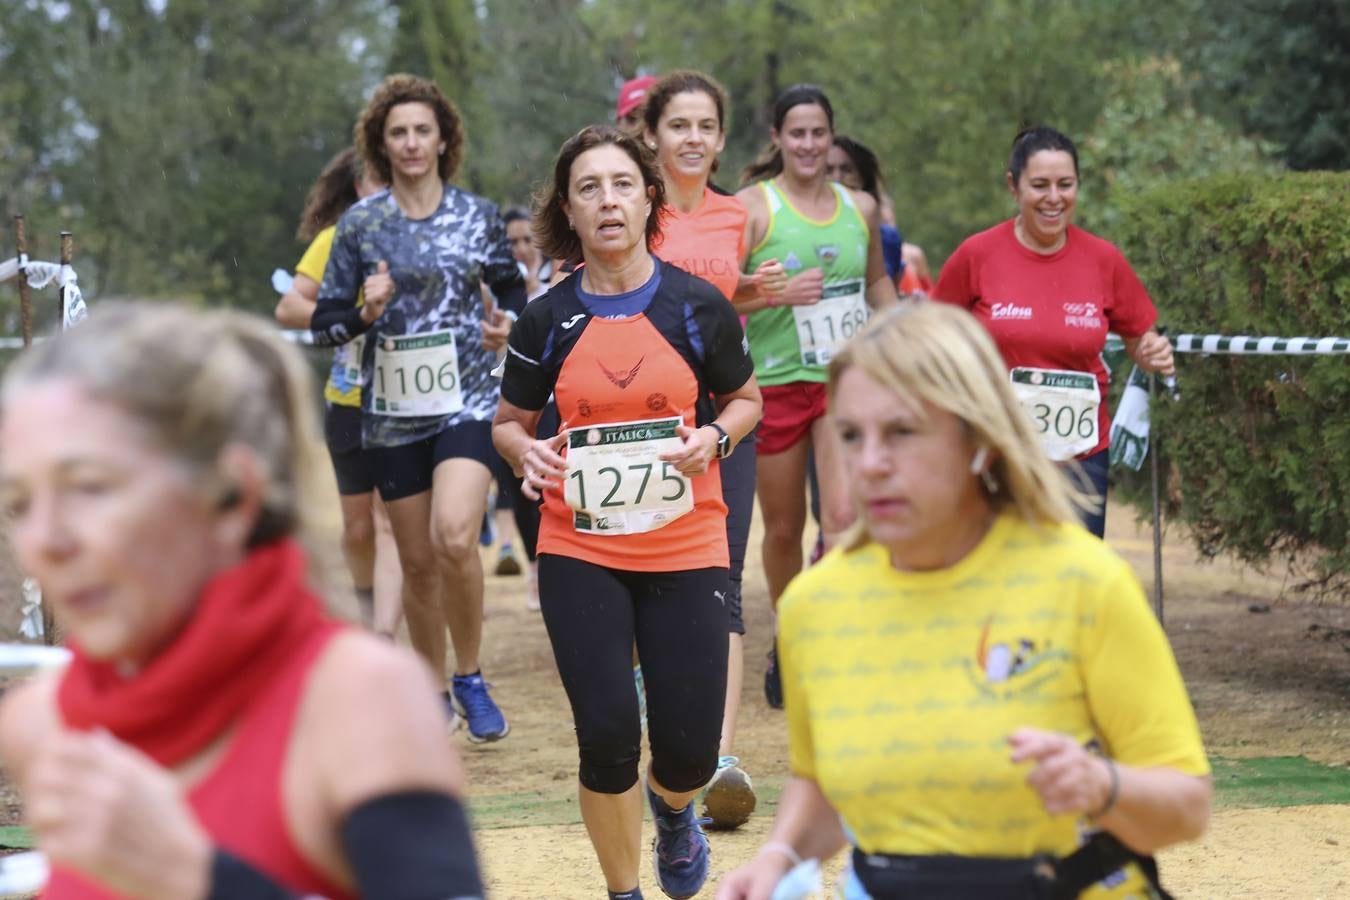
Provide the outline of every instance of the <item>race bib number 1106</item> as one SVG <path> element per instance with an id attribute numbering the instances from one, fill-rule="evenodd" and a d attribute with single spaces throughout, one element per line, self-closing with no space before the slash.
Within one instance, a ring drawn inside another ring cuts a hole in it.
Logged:
<path id="1" fill-rule="evenodd" d="M 464 405 L 454 337 L 452 331 L 448 330 L 411 335 L 381 337 L 375 357 L 373 411 L 383 415 L 400 417 L 443 416 L 460 411 Z"/>

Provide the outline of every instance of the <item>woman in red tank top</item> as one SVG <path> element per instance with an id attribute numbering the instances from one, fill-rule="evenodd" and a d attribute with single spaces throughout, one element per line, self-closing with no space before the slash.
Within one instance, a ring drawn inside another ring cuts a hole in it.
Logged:
<path id="1" fill-rule="evenodd" d="M 359 896 L 386 882 L 393 858 L 369 834 L 406 832 L 414 806 L 436 821 L 438 861 L 399 863 L 435 896 L 477 897 L 482 891 L 458 795 L 464 784 L 429 674 L 411 655 L 331 619 L 314 589 L 305 547 L 338 522 L 325 455 L 314 418 L 307 364 L 260 321 L 229 312 L 202 313 L 169 306 L 106 307 L 87 323 L 29 352 L 9 370 L 0 400 L 0 479 L 19 563 L 38 580 L 74 655 L 68 669 L 9 692 L 0 708 L 0 754 L 24 795 L 26 817 L 53 870 L 44 894 L 51 898 Z M 325 558 L 315 573 L 339 570 Z"/>

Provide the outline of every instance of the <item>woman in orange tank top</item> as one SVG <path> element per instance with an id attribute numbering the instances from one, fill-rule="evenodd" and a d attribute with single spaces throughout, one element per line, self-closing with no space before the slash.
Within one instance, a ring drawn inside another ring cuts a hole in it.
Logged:
<path id="1" fill-rule="evenodd" d="M 525 494 L 543 498 L 539 545 L 541 608 L 578 731 L 581 810 L 612 898 L 637 899 L 643 791 L 657 821 L 655 864 L 658 884 L 669 897 L 693 897 L 708 875 L 708 843 L 694 816 L 692 801 L 716 770 L 727 662 L 727 536 L 718 465 L 758 421 L 761 403 L 738 317 L 716 287 L 652 256 L 665 189 L 648 149 L 614 127 L 587 127 L 562 146 L 551 185 L 536 198 L 535 231 L 546 254 L 586 265 L 526 309 L 512 329 L 493 441 L 523 478 Z M 639 778 L 640 723 L 630 655 L 636 641 L 646 683 L 651 762 L 645 777 Z M 563 422 L 557 437 L 536 441 L 534 428 L 551 391 Z"/>
<path id="2" fill-rule="evenodd" d="M 324 558 L 307 573 L 310 547 L 336 547 L 337 515 L 306 362 L 267 325 L 240 314 L 157 306 L 105 307 L 79 327 L 30 351 L 9 370 L 0 399 L 0 474 L 13 544 L 22 567 L 36 578 L 73 652 L 68 668 L 8 692 L 0 709 L 0 755 L 24 796 L 26 819 L 51 864 L 49 898 L 371 896 L 398 884 L 417 884 L 426 896 L 478 897 L 482 891 L 460 796 L 464 781 L 429 673 L 412 655 L 332 619 L 312 586 L 337 561 Z"/>

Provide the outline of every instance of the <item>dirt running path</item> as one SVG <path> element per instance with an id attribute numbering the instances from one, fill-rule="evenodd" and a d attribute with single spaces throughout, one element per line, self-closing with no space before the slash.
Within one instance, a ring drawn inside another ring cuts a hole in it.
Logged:
<path id="1" fill-rule="evenodd" d="M 1165 852 L 1160 863 L 1165 887 L 1179 898 L 1243 898 L 1321 900 L 1350 897 L 1350 806 L 1314 806 L 1250 810 L 1220 810 L 1214 817 L 1209 833 L 1200 843 Z M 492 896 L 497 900 L 533 900 L 541 898 L 588 900 L 602 895 L 603 880 L 584 832 L 578 825 L 486 830 L 478 838 Z M 765 837 L 770 820 L 756 817 L 746 828 L 732 834 L 715 834 L 712 839 L 714 878 L 749 860 Z M 643 866 L 644 892 L 658 896 L 649 868 Z M 700 896 L 711 897 L 716 891 L 712 879 Z M 831 880 L 840 868 L 837 859 L 826 871 Z M 650 825 L 644 838 L 650 840 Z"/>

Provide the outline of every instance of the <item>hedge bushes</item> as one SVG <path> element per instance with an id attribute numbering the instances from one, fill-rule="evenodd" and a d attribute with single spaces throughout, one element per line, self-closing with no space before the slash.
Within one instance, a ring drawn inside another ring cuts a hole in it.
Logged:
<path id="1" fill-rule="evenodd" d="M 1231 552 L 1258 565 L 1276 557 L 1307 565 L 1305 586 L 1340 592 L 1350 584 L 1350 356 L 1283 357 L 1179 355 L 1179 400 L 1158 396 L 1152 417 L 1169 480 L 1165 513 L 1191 525 L 1203 554 Z M 1222 176 L 1171 184 L 1122 201 L 1123 219 L 1111 235 L 1147 285 L 1169 332 L 1293 336 L 1350 336 L 1350 172 Z M 1146 467 L 1142 481 L 1132 473 L 1119 485 L 1125 498 L 1148 503 Z"/>

